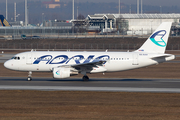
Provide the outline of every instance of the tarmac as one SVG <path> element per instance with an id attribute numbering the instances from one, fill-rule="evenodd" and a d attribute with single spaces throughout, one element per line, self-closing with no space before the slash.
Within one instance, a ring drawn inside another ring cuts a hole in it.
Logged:
<path id="1" fill-rule="evenodd" d="M 170 93 L 180 93 L 180 79 L 126 79 L 120 78 L 116 79 L 108 78 L 110 79 L 100 78 L 95 78 L 91 79 L 87 82 L 82 81 L 82 79 L 74 78 L 65 79 L 61 80 L 56 80 L 52 78 L 33 78 L 33 81 L 27 81 L 26 78 L 20 77 L 0 77 L 0 81 L 1 85 L 0 86 L 0 90 L 30 90 L 51 91 L 94 91 L 115 92 L 149 92 Z"/>

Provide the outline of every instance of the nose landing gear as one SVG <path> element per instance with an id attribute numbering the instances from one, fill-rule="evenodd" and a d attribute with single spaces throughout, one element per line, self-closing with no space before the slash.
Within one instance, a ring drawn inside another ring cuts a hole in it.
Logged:
<path id="1" fill-rule="evenodd" d="M 32 73 L 33 72 L 29 71 L 27 80 L 30 81 L 32 80 Z"/>

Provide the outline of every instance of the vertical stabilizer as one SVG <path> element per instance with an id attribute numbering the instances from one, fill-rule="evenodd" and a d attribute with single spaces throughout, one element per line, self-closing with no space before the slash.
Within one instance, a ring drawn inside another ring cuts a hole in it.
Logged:
<path id="1" fill-rule="evenodd" d="M 164 53 L 166 48 L 169 36 L 172 23 L 173 22 L 163 22 L 156 30 L 147 40 L 136 52 L 141 52 L 156 53 Z"/>
<path id="2" fill-rule="evenodd" d="M 0 15 L 0 25 L 5 27 L 6 26 L 11 26 L 8 22 L 4 17 L 3 15 Z"/>

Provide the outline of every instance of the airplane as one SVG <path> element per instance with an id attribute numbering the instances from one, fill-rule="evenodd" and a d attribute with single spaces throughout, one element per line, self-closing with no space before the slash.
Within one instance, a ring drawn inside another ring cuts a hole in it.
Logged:
<path id="1" fill-rule="evenodd" d="M 2 27 L 10 27 L 11 26 L 8 22 L 3 15 L 0 15 L 0 23 Z"/>
<path id="2" fill-rule="evenodd" d="M 25 52 L 17 54 L 11 59 L 5 62 L 4 65 L 7 69 L 18 71 L 24 71 L 28 72 L 28 76 L 27 80 L 30 81 L 32 80 L 32 72 L 38 72 L 36 71 L 47 72 L 52 72 L 53 78 L 57 79 L 61 79 L 68 78 L 71 76 L 81 74 L 83 75 L 83 80 L 86 81 L 90 80 L 86 73 L 103 73 L 110 72 L 125 71 L 144 67 L 161 63 L 175 59 L 175 55 L 169 54 L 165 54 L 165 50 L 167 45 L 169 35 L 172 22 L 163 22 L 139 49 L 131 52 L 110 52 L 106 51 L 102 52 L 75 52 L 45 51 L 35 51 L 31 50 L 30 52 Z"/>

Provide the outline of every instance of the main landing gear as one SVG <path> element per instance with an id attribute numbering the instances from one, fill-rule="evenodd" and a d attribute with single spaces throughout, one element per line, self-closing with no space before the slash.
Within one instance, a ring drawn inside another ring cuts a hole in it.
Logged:
<path id="1" fill-rule="evenodd" d="M 82 79 L 84 80 L 82 81 L 89 81 L 89 77 L 86 75 L 84 75 Z"/>
<path id="2" fill-rule="evenodd" d="M 32 73 L 33 72 L 29 71 L 27 80 L 30 81 L 32 80 Z"/>
<path id="3" fill-rule="evenodd" d="M 82 75 L 85 75 L 82 77 L 83 81 L 89 81 L 89 78 L 86 74 L 86 70 L 84 68 L 81 72 Z"/>

